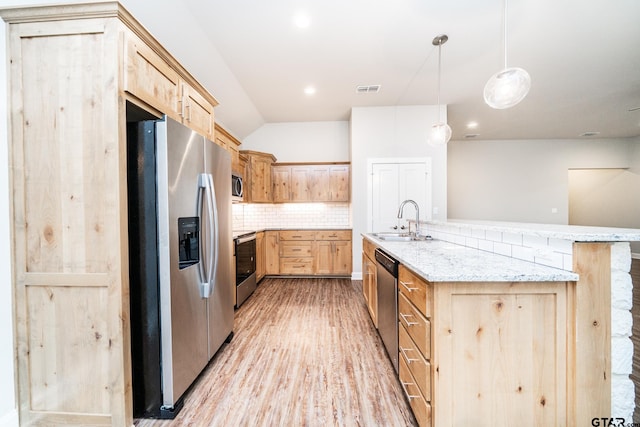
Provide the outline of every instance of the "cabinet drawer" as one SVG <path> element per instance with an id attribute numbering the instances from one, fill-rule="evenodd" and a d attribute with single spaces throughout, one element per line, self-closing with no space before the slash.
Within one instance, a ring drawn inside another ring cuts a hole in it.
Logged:
<path id="1" fill-rule="evenodd" d="M 280 274 L 287 275 L 309 275 L 313 274 L 313 258 L 309 257 L 304 257 L 300 258 L 280 258 Z"/>
<path id="2" fill-rule="evenodd" d="M 372 242 L 368 240 L 363 238 L 363 250 L 366 255 L 372 260 L 375 260 L 375 251 L 376 245 L 372 243 Z"/>
<path id="3" fill-rule="evenodd" d="M 408 399 L 417 422 L 420 427 L 431 427 L 431 406 L 424 398 L 421 394 L 411 373 L 403 357 L 399 357 L 399 378 L 404 392 Z"/>
<path id="4" fill-rule="evenodd" d="M 315 240 L 315 236 L 316 232 L 312 230 L 285 230 L 279 232 L 279 239 L 287 241 L 289 240 L 298 241 L 311 241 Z"/>
<path id="5" fill-rule="evenodd" d="M 428 318 L 431 318 L 432 292 L 431 284 L 424 280 L 402 265 L 400 265 L 399 269 L 398 288 L 401 293 L 419 309 L 422 314 Z"/>
<path id="6" fill-rule="evenodd" d="M 403 325 L 415 344 L 426 359 L 430 359 L 430 323 L 409 301 L 403 294 L 399 293 L 398 296 L 398 312 L 399 322 Z"/>
<path id="7" fill-rule="evenodd" d="M 308 257 L 312 256 L 312 242 L 308 241 L 294 242 L 296 241 L 285 241 L 280 243 L 280 257 Z"/>
<path id="8" fill-rule="evenodd" d="M 424 357 L 410 337 L 403 324 L 399 324 L 399 346 L 400 358 L 404 358 L 405 361 L 422 394 L 427 401 L 431 401 L 431 365 Z"/>
<path id="9" fill-rule="evenodd" d="M 316 232 L 316 240 L 330 241 L 347 240 L 351 240 L 351 230 L 321 230 Z"/>

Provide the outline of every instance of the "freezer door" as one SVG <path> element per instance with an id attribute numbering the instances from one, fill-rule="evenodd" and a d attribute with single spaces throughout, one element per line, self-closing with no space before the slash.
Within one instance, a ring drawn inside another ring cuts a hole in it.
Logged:
<path id="1" fill-rule="evenodd" d="M 209 324 L 209 353 L 207 357 L 211 358 L 231 333 L 233 329 L 234 310 L 235 278 L 233 260 L 232 215 L 231 188 L 231 160 L 230 155 L 227 151 L 210 141 L 205 140 L 205 171 L 213 177 L 217 223 L 214 232 L 218 250 L 214 257 L 217 263 L 215 270 L 215 277 L 212 281 L 212 293 L 208 300 Z M 214 249 L 206 247 L 205 253 Z"/>
<path id="2" fill-rule="evenodd" d="M 203 221 L 198 212 L 199 197 L 203 191 L 199 186 L 199 177 L 204 171 L 204 138 L 179 123 L 167 118 L 165 122 L 158 122 L 156 129 L 157 158 L 158 214 L 161 338 L 163 405 L 171 409 L 177 401 L 204 368 L 209 360 L 207 309 L 207 300 L 200 297 L 201 270 L 203 262 Z"/>

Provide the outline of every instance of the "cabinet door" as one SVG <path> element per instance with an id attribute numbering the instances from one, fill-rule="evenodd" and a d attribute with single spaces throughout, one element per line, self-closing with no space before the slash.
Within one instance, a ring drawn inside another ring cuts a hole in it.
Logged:
<path id="1" fill-rule="evenodd" d="M 124 90 L 130 93 L 159 111 L 176 120 L 181 121 L 179 104 L 180 96 L 180 80 L 177 72 L 172 68 L 154 51 L 132 34 L 127 37 L 124 70 Z"/>
<path id="2" fill-rule="evenodd" d="M 258 281 L 264 277 L 266 268 L 266 260 L 265 237 L 265 232 L 258 232 L 256 235 L 256 280 Z"/>
<path id="3" fill-rule="evenodd" d="M 186 82 L 181 82 L 182 91 L 181 106 L 183 122 L 186 126 L 204 136 L 210 140 L 214 139 L 214 115 L 213 106 L 207 101 L 194 89 L 189 86 Z"/>
<path id="4" fill-rule="evenodd" d="M 315 274 L 333 274 L 333 242 L 329 241 L 316 241 L 315 253 L 316 267 Z"/>
<path id="5" fill-rule="evenodd" d="M 312 166 L 310 172 L 310 185 L 311 201 L 330 201 L 330 182 L 329 165 L 319 165 L 317 166 Z"/>
<path id="6" fill-rule="evenodd" d="M 277 231 L 266 231 L 265 234 L 265 274 L 270 275 L 276 275 L 280 273 L 279 266 L 279 240 Z"/>
<path id="7" fill-rule="evenodd" d="M 311 168 L 308 166 L 291 166 L 291 200 L 298 202 L 306 202 L 311 201 L 311 191 L 310 187 L 311 183 Z"/>
<path id="8" fill-rule="evenodd" d="M 342 275 L 350 275 L 352 272 L 352 246 L 351 241 L 336 241 L 332 242 L 333 254 L 332 258 L 333 264 L 333 274 Z"/>
<path id="9" fill-rule="evenodd" d="M 288 202 L 292 200 L 291 193 L 291 168 L 287 166 L 273 166 L 272 169 L 273 191 L 273 202 Z"/>
<path id="10" fill-rule="evenodd" d="M 330 166 L 330 201 L 337 202 L 349 202 L 350 170 L 349 166 L 341 165 L 339 166 Z"/>
<path id="11" fill-rule="evenodd" d="M 271 162 L 263 158 L 251 156 L 250 160 L 251 178 L 251 202 L 265 202 L 267 203 L 272 201 L 271 188 L 272 184 L 271 177 Z"/>
<path id="12" fill-rule="evenodd" d="M 373 322 L 376 327 L 378 326 L 377 317 L 378 308 L 377 293 L 377 288 L 376 263 L 363 252 L 363 293 L 365 294 L 365 298 L 370 315 Z"/>

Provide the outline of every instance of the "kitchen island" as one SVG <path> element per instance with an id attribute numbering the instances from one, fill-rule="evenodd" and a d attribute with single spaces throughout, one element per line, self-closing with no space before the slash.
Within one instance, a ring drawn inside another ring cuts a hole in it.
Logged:
<path id="1" fill-rule="evenodd" d="M 616 305 L 620 298 L 616 289 L 612 300 L 612 283 L 626 283 L 620 272 L 629 272 L 630 254 L 628 241 L 639 240 L 640 230 L 630 230 L 552 226 L 546 233 L 541 225 L 520 224 L 448 222 L 423 224 L 423 232 L 437 238 L 432 241 L 392 242 L 365 235 L 363 258 L 376 246 L 400 260 L 398 292 L 400 351 L 400 379 L 421 425 L 531 425 L 589 425 L 592 419 L 613 416 L 631 418 L 633 404 L 623 392 L 628 389 L 628 373 L 617 373 L 616 351 L 626 354 L 628 336 L 618 341 L 619 332 L 615 319 L 628 313 L 629 306 L 619 314 Z M 410 331 L 416 318 L 425 322 L 427 337 L 418 337 L 427 343 L 422 349 Z M 412 292 L 424 293 L 421 301 L 412 300 Z M 612 309 L 614 316 L 614 330 L 612 334 Z M 614 367 L 612 371 L 612 340 Z"/>

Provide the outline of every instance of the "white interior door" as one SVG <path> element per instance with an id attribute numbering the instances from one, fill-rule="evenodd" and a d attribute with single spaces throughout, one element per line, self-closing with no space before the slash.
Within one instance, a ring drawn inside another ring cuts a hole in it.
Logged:
<path id="1" fill-rule="evenodd" d="M 377 163 L 372 165 L 372 220 L 372 232 L 379 232 L 390 231 L 396 227 L 398 222 L 396 217 L 398 205 L 398 190 L 399 186 L 398 165 L 394 164 Z"/>
<path id="2" fill-rule="evenodd" d="M 420 220 L 430 220 L 432 208 L 431 171 L 431 162 L 429 158 L 413 159 L 369 159 L 370 194 L 369 192 L 370 211 L 369 232 L 380 232 L 391 231 L 408 226 L 408 219 L 415 219 L 415 210 L 413 206 L 405 207 L 405 213 L 402 219 L 397 219 L 397 213 L 401 202 L 408 199 L 414 200 L 420 208 Z"/>

